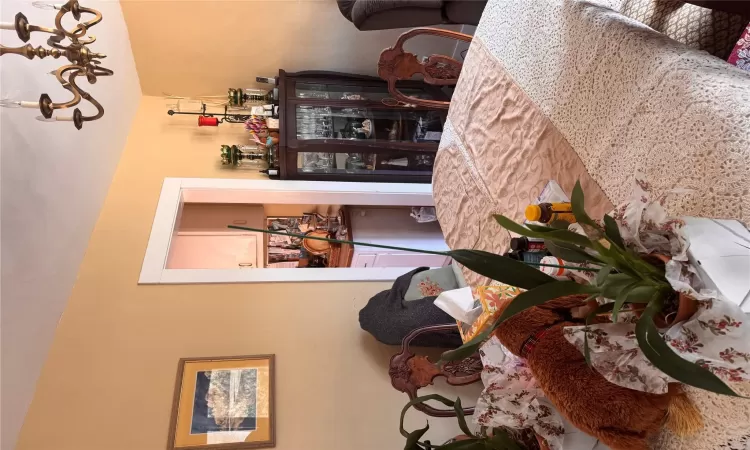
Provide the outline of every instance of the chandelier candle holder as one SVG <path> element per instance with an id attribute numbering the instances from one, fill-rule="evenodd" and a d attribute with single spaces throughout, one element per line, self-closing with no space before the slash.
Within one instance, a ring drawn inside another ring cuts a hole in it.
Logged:
<path id="1" fill-rule="evenodd" d="M 106 55 L 93 52 L 86 46 L 97 40 L 93 35 L 87 36 L 89 29 L 101 22 L 103 16 L 99 11 L 81 6 L 77 0 L 70 0 L 64 3 L 33 2 L 33 6 L 41 9 L 58 10 L 54 20 L 55 28 L 44 27 L 31 24 L 23 13 L 17 13 L 13 23 L 0 23 L 0 30 L 14 30 L 21 41 L 28 42 L 33 32 L 46 33 L 51 35 L 47 40 L 48 49 L 42 46 L 35 47 L 29 44 L 19 47 L 7 47 L 0 44 L 0 56 L 11 54 L 20 55 L 32 60 L 36 57 L 42 59 L 49 56 L 55 59 L 64 57 L 70 62 L 51 72 L 63 88 L 71 92 L 73 98 L 66 102 L 54 103 L 48 94 L 42 93 L 38 101 L 0 100 L 0 106 L 14 108 L 38 108 L 43 116 L 37 118 L 45 122 L 62 121 L 72 121 L 77 129 L 81 129 L 84 122 L 97 120 L 103 116 L 104 108 L 93 96 L 77 85 L 77 77 L 85 77 L 89 84 L 95 84 L 99 76 L 112 76 L 114 72 L 101 66 L 101 61 Z M 85 116 L 79 108 L 75 108 L 70 116 L 54 115 L 55 110 L 75 107 L 84 99 L 98 109 L 95 115 Z M 69 13 L 78 23 L 70 30 L 63 27 L 62 22 L 64 16 Z M 92 19 L 82 23 L 81 18 L 83 14 L 94 15 Z"/>
<path id="2" fill-rule="evenodd" d="M 205 110 L 207 106 L 204 102 L 200 112 L 188 112 L 176 111 L 170 108 L 167 112 L 169 116 L 180 115 L 198 115 L 198 126 L 217 126 L 221 123 L 243 123 L 253 116 L 246 114 L 233 113 L 229 111 L 229 105 L 224 105 L 224 113 L 209 113 Z"/>

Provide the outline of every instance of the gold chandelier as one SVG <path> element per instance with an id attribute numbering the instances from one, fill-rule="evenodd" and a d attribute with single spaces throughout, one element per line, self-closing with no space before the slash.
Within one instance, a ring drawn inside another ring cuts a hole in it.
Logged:
<path id="1" fill-rule="evenodd" d="M 95 35 L 87 36 L 88 30 L 100 22 L 103 17 L 99 11 L 81 6 L 77 0 L 70 0 L 66 3 L 54 4 L 39 2 L 33 2 L 34 7 L 59 11 L 55 17 L 55 28 L 44 27 L 30 24 L 24 14 L 18 12 L 13 23 L 0 23 L 0 30 L 15 30 L 20 40 L 28 43 L 32 33 L 37 32 L 52 34 L 47 40 L 48 49 L 41 46 L 34 48 L 30 43 L 20 47 L 7 47 L 0 44 L 0 56 L 7 54 L 21 55 L 31 60 L 35 57 L 42 59 L 48 56 L 57 59 L 63 56 L 68 59 L 69 63 L 60 67 L 52 73 L 63 87 L 74 95 L 68 102 L 54 103 L 47 93 L 42 93 L 38 102 L 24 101 L 0 100 L 0 106 L 30 108 L 39 108 L 45 121 L 72 121 L 77 129 L 81 129 L 84 122 L 97 120 L 103 116 L 105 110 L 100 103 L 87 92 L 78 86 L 77 78 L 84 75 L 89 84 L 95 84 L 98 76 L 111 76 L 114 72 L 101 66 L 101 61 L 106 55 L 90 51 L 87 46 L 96 40 Z M 84 99 L 98 109 L 95 115 L 85 117 L 78 107 L 74 109 L 72 116 L 52 116 L 55 110 L 75 107 Z M 77 22 L 76 26 L 70 30 L 64 28 L 62 24 L 63 17 L 69 12 Z M 94 15 L 93 19 L 83 22 L 79 21 L 83 13 Z"/>

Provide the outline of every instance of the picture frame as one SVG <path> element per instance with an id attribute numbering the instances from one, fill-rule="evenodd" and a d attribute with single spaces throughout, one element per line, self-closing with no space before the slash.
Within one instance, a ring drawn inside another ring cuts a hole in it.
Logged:
<path id="1" fill-rule="evenodd" d="M 266 256 L 265 267 L 272 267 L 273 264 L 298 262 L 301 256 L 301 246 L 302 240 L 300 239 L 277 235 L 268 234 L 265 236 L 266 244 Z M 274 231 L 280 231 L 295 234 L 303 234 L 302 228 L 308 229 L 309 222 L 305 222 L 305 216 L 291 216 L 279 217 L 266 217 L 266 229 Z M 274 227 L 274 223 L 280 226 L 280 228 Z"/>
<path id="2" fill-rule="evenodd" d="M 183 358 L 179 360 L 171 412 L 167 450 L 240 450 L 270 448 L 275 447 L 274 386 L 275 354 L 220 357 L 205 357 Z"/>

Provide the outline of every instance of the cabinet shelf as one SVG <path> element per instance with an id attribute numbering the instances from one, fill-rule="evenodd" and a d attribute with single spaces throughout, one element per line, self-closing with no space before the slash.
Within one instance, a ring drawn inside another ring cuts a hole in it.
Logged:
<path id="1" fill-rule="evenodd" d="M 385 81 L 372 77 L 324 72 L 285 73 L 282 69 L 279 76 L 280 110 L 280 144 L 281 178 L 340 181 L 410 182 L 431 183 L 432 168 L 446 117 L 446 111 L 437 109 L 387 106 L 383 101 L 390 97 Z M 438 89 L 419 82 L 410 82 L 398 87 L 413 96 L 447 101 L 447 95 Z"/>

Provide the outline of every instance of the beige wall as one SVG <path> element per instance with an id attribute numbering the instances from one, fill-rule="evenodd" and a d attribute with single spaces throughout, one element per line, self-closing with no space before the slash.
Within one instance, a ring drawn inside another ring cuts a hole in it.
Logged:
<path id="1" fill-rule="evenodd" d="M 279 71 L 324 70 L 375 75 L 379 54 L 383 49 L 392 45 L 402 30 L 360 32 L 341 15 L 334 0 L 186 1 L 122 0 L 124 13 L 131 36 L 132 47 L 144 95 L 158 95 L 166 93 L 185 96 L 224 94 L 229 87 L 240 88 L 253 87 L 256 76 L 277 76 Z M 422 55 L 434 53 L 453 54 L 455 41 L 433 37 L 419 37 L 408 48 Z"/>
<path id="2" fill-rule="evenodd" d="M 217 165 L 217 145 L 230 129 L 198 130 L 171 122 L 158 98 L 144 97 L 79 273 L 78 280 L 61 321 L 19 440 L 18 450 L 163 450 L 166 446 L 170 410 L 178 358 L 185 357 L 275 353 L 277 357 L 277 450 L 386 450 L 402 448 L 403 440 L 397 430 L 399 412 L 407 397 L 391 388 L 387 373 L 388 359 L 396 350 L 379 344 L 358 328 L 358 311 L 372 295 L 389 285 L 385 283 L 336 283 L 221 285 L 137 286 L 137 280 L 164 176 L 213 177 L 236 177 L 248 174 L 221 170 Z M 455 434 L 455 427 L 440 426 L 441 421 L 431 419 L 431 437 L 438 439 Z M 423 426 L 425 417 L 417 412 L 409 416 L 409 426 Z"/>

